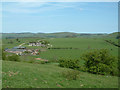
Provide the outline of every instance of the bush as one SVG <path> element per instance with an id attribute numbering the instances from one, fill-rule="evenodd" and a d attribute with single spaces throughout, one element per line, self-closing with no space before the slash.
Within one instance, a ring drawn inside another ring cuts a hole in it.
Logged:
<path id="1" fill-rule="evenodd" d="M 107 49 L 102 49 L 98 50 L 95 50 L 87 53 L 82 56 L 82 59 L 85 60 L 85 70 L 91 73 L 98 74 L 103 74 L 101 75 L 109 74 L 114 75 L 118 74 L 117 71 L 118 73 L 117 64 L 117 59 L 109 53 Z"/>
<path id="2" fill-rule="evenodd" d="M 63 77 L 67 78 L 69 80 L 77 80 L 79 77 L 80 72 L 76 70 L 70 70 L 62 72 Z"/>
<path id="3" fill-rule="evenodd" d="M 66 59 L 60 59 L 59 61 L 59 65 L 60 67 L 64 67 L 74 69 L 79 69 L 79 60 Z"/>
<path id="4" fill-rule="evenodd" d="M 2 49 L 2 60 L 6 60 L 6 54 Z"/>
<path id="5" fill-rule="evenodd" d="M 118 72 L 120 78 L 120 57 L 117 59 L 119 59 L 118 62 Z"/>
<path id="6" fill-rule="evenodd" d="M 48 61 L 40 61 L 40 64 L 44 64 L 49 63 Z"/>
<path id="7" fill-rule="evenodd" d="M 34 63 L 36 61 L 32 59 L 27 62 L 29 63 Z"/>
<path id="8" fill-rule="evenodd" d="M 12 61 L 20 61 L 20 59 L 18 55 L 10 55 L 12 56 L 8 56 L 7 59 L 7 60 Z"/>
<path id="9" fill-rule="evenodd" d="M 28 51 L 23 52 L 27 54 L 31 52 Z"/>

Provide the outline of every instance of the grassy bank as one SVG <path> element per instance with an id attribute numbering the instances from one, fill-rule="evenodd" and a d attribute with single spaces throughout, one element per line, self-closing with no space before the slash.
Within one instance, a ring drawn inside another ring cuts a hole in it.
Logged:
<path id="1" fill-rule="evenodd" d="M 3 61 L 3 74 L 2 72 L 3 78 L 3 85 L 2 83 L 3 88 L 36 88 L 117 88 L 118 86 L 118 77 L 112 76 L 104 76 L 91 74 L 84 72 L 80 72 L 79 79 L 75 80 L 68 80 L 64 77 L 63 77 L 61 73 L 64 71 L 68 70 L 70 69 L 58 67 L 56 64 L 34 64 L 19 62 Z"/>

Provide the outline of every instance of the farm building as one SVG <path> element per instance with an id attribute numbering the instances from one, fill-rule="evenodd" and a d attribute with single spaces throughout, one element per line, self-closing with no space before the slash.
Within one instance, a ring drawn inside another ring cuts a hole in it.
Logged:
<path id="1" fill-rule="evenodd" d="M 11 49 L 6 49 L 5 51 L 10 53 L 14 53 L 18 55 L 22 55 L 23 52 L 27 50 L 21 49 L 17 49 L 13 48 Z"/>
<path id="2" fill-rule="evenodd" d="M 39 50 L 37 49 L 28 49 L 15 47 L 11 49 L 6 48 L 4 51 L 11 53 L 14 53 L 18 55 L 27 55 L 25 54 L 29 55 L 31 54 L 32 55 L 38 55 L 39 54 Z"/>
<path id="3" fill-rule="evenodd" d="M 17 46 L 19 47 L 15 47 L 12 49 L 26 49 L 26 47 L 21 47 Z"/>
<path id="4" fill-rule="evenodd" d="M 27 46 L 35 46 L 48 47 L 52 47 L 52 46 L 48 41 L 44 40 L 39 40 L 36 42 L 31 42 L 27 43 L 30 45 Z"/>
<path id="5" fill-rule="evenodd" d="M 29 42 L 29 46 L 40 46 L 45 47 L 45 45 L 40 42 Z"/>
<path id="6" fill-rule="evenodd" d="M 14 47 L 11 49 L 6 48 L 5 51 L 10 53 L 14 53 L 18 55 L 22 55 L 23 52 L 26 51 L 26 47 Z"/>

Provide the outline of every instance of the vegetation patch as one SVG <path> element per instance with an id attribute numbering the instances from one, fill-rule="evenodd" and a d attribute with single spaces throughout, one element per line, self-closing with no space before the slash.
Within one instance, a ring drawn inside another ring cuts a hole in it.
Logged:
<path id="1" fill-rule="evenodd" d="M 110 40 L 104 40 L 107 42 L 115 46 L 120 47 L 119 42 L 118 44 L 119 41 L 117 39 L 117 43 Z"/>
<path id="2" fill-rule="evenodd" d="M 88 52 L 82 55 L 84 56 L 80 57 L 84 60 L 85 60 L 85 70 L 91 73 L 96 74 L 107 75 L 105 74 L 118 75 L 117 60 L 114 56 L 111 55 L 107 49 L 99 49 L 101 50 L 96 50 Z"/>
<path id="3" fill-rule="evenodd" d="M 10 55 L 12 56 L 8 56 L 7 59 L 9 61 L 20 61 L 20 59 L 18 55 Z"/>
<path id="4" fill-rule="evenodd" d="M 13 61 L 18 61 L 19 63 L 20 59 L 19 56 L 15 54 L 14 54 L 7 56 L 5 52 L 3 50 L 2 52 L 2 60 Z"/>
<path id="5" fill-rule="evenodd" d="M 80 72 L 76 70 L 69 70 L 62 72 L 62 75 L 69 80 L 75 80 L 79 79 Z"/>
<path id="6" fill-rule="evenodd" d="M 69 59 L 71 58 L 65 59 L 61 58 L 59 61 L 59 65 L 60 67 L 64 67 L 74 69 L 79 69 L 79 60 L 73 59 Z"/>

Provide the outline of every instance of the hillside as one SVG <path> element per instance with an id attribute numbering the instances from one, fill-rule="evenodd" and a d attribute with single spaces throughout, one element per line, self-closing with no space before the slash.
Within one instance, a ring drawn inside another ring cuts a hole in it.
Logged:
<path id="1" fill-rule="evenodd" d="M 69 70 L 69 69 L 57 67 L 59 66 L 56 64 L 34 64 L 19 62 L 3 61 L 3 73 L 2 71 L 3 77 L 3 88 L 117 88 L 118 86 L 118 78 L 113 76 L 106 76 L 90 74 L 85 72 L 80 72 L 79 79 L 75 80 L 71 80 L 71 81 L 68 80 L 60 74 L 64 71 Z"/>
<path id="2" fill-rule="evenodd" d="M 96 49 L 100 49 L 105 48 L 103 49 L 108 49 L 112 56 L 118 57 L 118 47 L 104 41 L 104 39 L 108 39 L 106 38 L 88 38 L 88 36 L 91 37 L 101 37 L 101 35 L 94 35 L 82 34 L 81 38 L 50 38 L 42 39 L 42 40 L 46 40 L 49 41 L 52 46 L 51 49 L 43 48 L 45 50 L 40 52 L 40 55 L 33 55 L 19 56 L 21 61 L 20 62 L 8 61 L 3 61 L 2 66 L 3 66 L 2 69 L 3 70 L 2 75 L 2 80 L 3 78 L 2 84 L 3 88 L 117 88 L 118 86 L 118 77 L 114 76 L 100 75 L 91 74 L 86 72 L 78 71 L 79 72 L 80 72 L 79 78 L 76 80 L 69 80 L 64 77 L 63 78 L 62 72 L 65 72 L 72 69 L 64 68 L 62 68 L 58 66 L 58 61 L 61 57 L 66 58 L 76 59 L 80 60 L 79 65 L 80 63 L 80 66 L 84 65 L 84 60 L 81 59 L 80 56 L 81 57 L 83 53 Z M 41 39 L 42 38 L 19 38 L 20 43 L 15 38 L 13 39 L 5 39 L 7 38 L 2 39 L 3 41 L 3 47 L 6 48 L 12 48 L 22 44 L 23 43 L 27 43 L 22 46 L 25 47 L 28 49 L 40 49 L 42 48 L 40 47 L 32 46 L 28 46 L 28 42 L 41 40 Z M 43 64 L 39 63 L 38 65 L 38 61 L 34 61 L 37 59 L 36 58 L 40 58 L 51 61 L 50 63 Z M 55 35 L 57 36 L 58 35 L 59 36 L 60 34 L 69 35 L 73 34 L 74 35 L 78 35 L 75 33 L 62 32 L 60 33 L 54 33 L 53 35 L 50 33 L 51 36 Z M 18 34 L 16 37 L 23 35 L 25 36 L 27 34 L 20 33 L 22 34 Z M 12 53 L 10 53 L 6 52 L 7 55 L 12 55 Z M 28 36 L 32 35 L 31 33 L 27 33 Z M 69 48 L 72 47 L 71 49 L 63 49 L 65 48 Z M 37 33 L 42 35 L 44 33 Z M 11 41 L 13 43 L 8 43 Z"/>
<path id="3" fill-rule="evenodd" d="M 108 41 L 110 43 L 116 46 L 119 46 L 120 48 L 120 41 L 119 43 L 120 39 L 120 32 L 113 32 L 115 33 L 111 33 L 107 35 L 104 39 Z"/>
<path id="4" fill-rule="evenodd" d="M 120 37 L 120 32 L 113 32 L 115 33 L 111 33 L 106 37 L 110 38 L 119 39 Z"/>
<path id="5" fill-rule="evenodd" d="M 107 35 L 103 33 L 104 34 L 94 34 L 84 33 L 80 33 L 66 32 L 58 32 L 56 33 L 2 33 L 2 37 L 5 38 L 22 38 L 27 37 L 25 38 L 30 37 L 34 37 L 47 38 L 67 38 L 80 37 L 102 37 Z"/>

